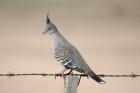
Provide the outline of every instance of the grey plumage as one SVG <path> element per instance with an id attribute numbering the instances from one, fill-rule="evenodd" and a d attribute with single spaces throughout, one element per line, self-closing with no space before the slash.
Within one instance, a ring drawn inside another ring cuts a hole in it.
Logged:
<path id="1" fill-rule="evenodd" d="M 44 33 L 47 33 L 52 36 L 53 40 L 53 43 L 52 50 L 57 61 L 63 66 L 68 69 L 76 70 L 77 71 L 81 73 L 84 73 L 88 75 L 93 79 L 99 83 L 103 84 L 104 83 L 106 82 L 104 81 L 94 73 L 85 61 L 79 52 L 76 47 L 75 47 L 66 40 L 59 32 L 55 26 L 50 20 L 47 16 L 46 26 L 46 29 Z"/>

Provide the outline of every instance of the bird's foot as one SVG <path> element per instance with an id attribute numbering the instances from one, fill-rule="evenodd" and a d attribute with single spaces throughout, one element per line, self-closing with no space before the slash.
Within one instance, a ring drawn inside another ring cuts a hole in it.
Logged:
<path id="1" fill-rule="evenodd" d="M 65 76 L 64 72 L 68 70 L 68 69 L 64 67 L 62 71 L 59 73 L 56 74 L 60 76 L 63 78 L 65 78 Z"/>
<path id="2" fill-rule="evenodd" d="M 65 76 L 64 72 L 59 72 L 61 73 L 57 73 L 57 75 L 63 78 L 65 77 Z"/>
<path id="3" fill-rule="evenodd" d="M 56 74 L 63 78 L 65 77 L 65 76 L 64 72 L 67 70 L 64 70 L 59 73 Z"/>

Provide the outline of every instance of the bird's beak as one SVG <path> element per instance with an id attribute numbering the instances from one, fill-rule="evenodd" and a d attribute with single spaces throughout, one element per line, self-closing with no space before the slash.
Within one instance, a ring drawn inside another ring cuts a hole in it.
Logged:
<path id="1" fill-rule="evenodd" d="M 48 32 L 49 30 L 47 27 L 43 33 L 44 34 Z"/>
<path id="2" fill-rule="evenodd" d="M 45 34 L 47 32 L 45 31 L 42 33 Z"/>

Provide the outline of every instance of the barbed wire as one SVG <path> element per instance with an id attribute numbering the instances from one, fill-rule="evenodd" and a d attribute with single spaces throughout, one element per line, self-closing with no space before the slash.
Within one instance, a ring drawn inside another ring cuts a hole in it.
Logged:
<path id="1" fill-rule="evenodd" d="M 62 77 L 62 75 L 60 74 L 54 74 L 40 73 L 12 73 L 10 72 L 6 74 L 1 74 L 0 72 L 0 77 L 5 77 L 6 76 L 10 78 L 10 77 L 19 76 L 42 76 L 47 77 L 51 76 L 55 78 L 56 80 L 56 77 Z M 124 74 L 121 75 L 117 74 L 119 75 L 112 74 L 106 75 L 108 74 L 98 74 L 99 77 L 129 77 L 133 78 L 140 77 L 140 74 L 136 74 L 132 73 L 130 74 L 126 74 L 128 75 Z M 69 75 L 74 76 L 87 77 L 88 79 L 88 75 L 84 74 L 74 74 L 72 73 Z M 64 74 L 66 76 L 70 74 Z"/>

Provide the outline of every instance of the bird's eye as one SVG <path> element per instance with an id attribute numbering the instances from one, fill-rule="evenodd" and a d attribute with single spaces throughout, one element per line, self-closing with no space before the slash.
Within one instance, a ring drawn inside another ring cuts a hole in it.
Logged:
<path id="1" fill-rule="evenodd" d="M 51 30 L 51 28 L 48 28 L 48 30 Z"/>

